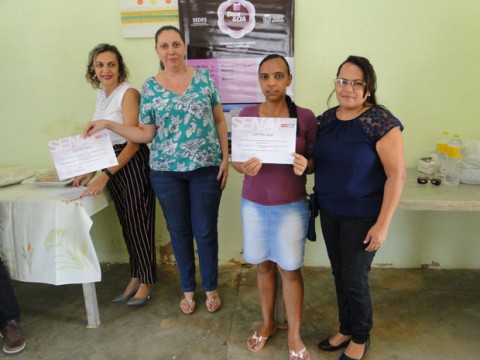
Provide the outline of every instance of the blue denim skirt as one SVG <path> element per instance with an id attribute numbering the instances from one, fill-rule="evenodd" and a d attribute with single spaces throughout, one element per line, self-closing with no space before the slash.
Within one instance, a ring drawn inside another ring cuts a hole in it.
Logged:
<path id="1" fill-rule="evenodd" d="M 243 256 L 246 261 L 253 264 L 258 264 L 268 260 L 276 263 L 283 269 L 290 271 L 295 270 L 303 266 L 304 251 L 309 217 L 309 210 L 306 200 L 286 204 L 269 206 L 258 204 L 242 198 L 241 205 L 243 237 Z"/>

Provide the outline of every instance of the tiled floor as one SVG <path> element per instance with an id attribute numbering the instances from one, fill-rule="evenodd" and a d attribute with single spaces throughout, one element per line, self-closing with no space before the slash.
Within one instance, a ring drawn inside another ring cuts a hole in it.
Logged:
<path id="1" fill-rule="evenodd" d="M 239 360 L 244 359 L 289 359 L 285 331 L 277 333 L 260 353 L 250 353 L 244 343 L 260 317 L 255 281 L 255 268 L 246 266 L 224 266 L 220 268 L 220 291 L 224 305 L 218 313 L 210 314 L 205 309 L 203 292 L 197 291 L 197 312 L 187 317 L 177 309 L 181 294 L 176 268 L 161 266 L 159 272 L 159 282 L 155 285 L 152 299 L 142 308 L 133 308 L 111 302 L 112 298 L 122 290 L 128 279 L 128 265 L 102 265 L 103 279 L 96 287 L 102 324 L 96 329 L 87 329 L 81 285 L 59 286 L 14 282 L 14 287 L 21 307 L 23 324 L 27 340 L 27 346 L 24 352 L 13 357 L 17 359 L 192 359 L 198 360 L 219 359 Z M 365 359 L 369 360 L 390 359 L 477 359 L 480 355 L 480 270 L 372 269 L 370 284 L 374 300 L 374 324 L 371 347 Z M 330 270 L 325 268 L 304 268 L 305 300 L 302 334 L 312 359 L 338 359 L 342 352 L 324 353 L 317 349 L 317 342 L 337 329 L 334 288 Z"/>

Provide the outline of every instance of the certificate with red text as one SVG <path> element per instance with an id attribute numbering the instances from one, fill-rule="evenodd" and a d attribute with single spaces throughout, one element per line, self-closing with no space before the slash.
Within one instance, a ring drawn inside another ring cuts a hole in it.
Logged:
<path id="1" fill-rule="evenodd" d="M 48 146 L 52 156 L 59 179 L 63 180 L 113 166 L 119 165 L 108 133 L 104 131 L 100 132 L 85 138 L 80 135 L 49 141 Z"/>
<path id="2" fill-rule="evenodd" d="M 295 151 L 296 143 L 296 133 L 297 119 L 293 118 L 276 118 L 254 117 L 232 117 L 232 161 L 239 162 L 243 162 L 255 157 L 259 158 L 262 163 L 287 164 L 293 164 L 294 159 L 292 155 Z"/>

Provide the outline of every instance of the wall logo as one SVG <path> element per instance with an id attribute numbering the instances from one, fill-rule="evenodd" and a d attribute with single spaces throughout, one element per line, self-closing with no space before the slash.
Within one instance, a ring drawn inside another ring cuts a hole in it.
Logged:
<path id="1" fill-rule="evenodd" d="M 263 17 L 263 23 L 267 25 L 278 23 L 281 24 L 285 23 L 285 16 L 281 14 L 265 14 Z"/>
<path id="2" fill-rule="evenodd" d="M 217 12 L 218 16 L 218 25 L 220 30 L 231 37 L 237 39 L 241 38 L 253 30 L 255 26 L 255 8 L 249 1 L 243 0 L 227 0 L 220 5 Z"/>
<path id="3" fill-rule="evenodd" d="M 208 26 L 208 21 L 206 17 L 193 17 L 191 22 L 191 26 Z"/>

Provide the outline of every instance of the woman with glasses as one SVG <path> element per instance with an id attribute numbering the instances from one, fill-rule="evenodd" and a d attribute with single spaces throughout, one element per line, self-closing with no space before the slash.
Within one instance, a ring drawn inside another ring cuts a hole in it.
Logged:
<path id="1" fill-rule="evenodd" d="M 258 73 L 259 83 L 266 100 L 262 103 L 244 108 L 240 113 L 241 117 L 297 118 L 296 150 L 291 159 L 291 164 L 276 164 L 262 163 L 259 158 L 254 157 L 244 162 L 233 162 L 231 166 L 244 175 L 241 206 L 243 229 L 243 256 L 248 263 L 256 264 L 257 274 L 257 285 L 263 322 L 247 340 L 247 348 L 254 353 L 262 350 L 270 336 L 278 331 L 274 316 L 277 272 L 281 275 L 283 286 L 283 295 L 288 323 L 288 343 L 290 360 L 309 360 L 310 356 L 300 335 L 300 330 L 303 302 L 303 280 L 301 271 L 307 232 L 309 211 L 306 201 L 306 174 L 314 172 L 311 154 L 315 141 L 317 126 L 316 119 L 311 110 L 296 106 L 286 92 L 292 80 L 289 65 L 285 58 L 277 54 L 270 54 L 260 62 Z"/>
<path id="2" fill-rule="evenodd" d="M 320 212 L 320 222 L 335 281 L 340 325 L 338 333 L 318 343 L 321 350 L 330 351 L 346 348 L 339 360 L 362 359 L 370 344 L 370 331 L 372 327 L 372 305 L 368 282 L 368 276 L 375 253 L 385 242 L 389 226 L 402 192 L 406 174 L 401 133 L 403 126 L 385 107 L 378 105 L 376 97 L 376 77 L 373 67 L 367 59 L 359 56 L 349 56 L 338 68 L 334 91 L 339 105 L 329 109 L 318 117 L 318 132 L 313 154 L 315 166 L 315 192 Z"/>

